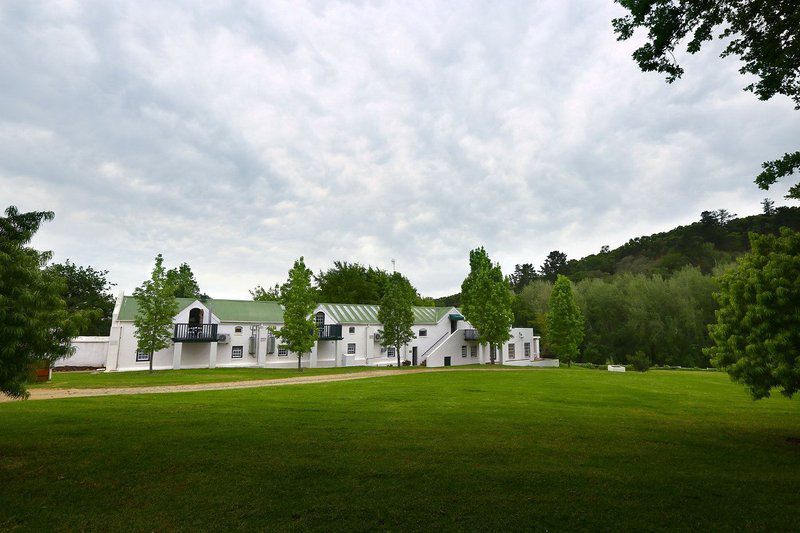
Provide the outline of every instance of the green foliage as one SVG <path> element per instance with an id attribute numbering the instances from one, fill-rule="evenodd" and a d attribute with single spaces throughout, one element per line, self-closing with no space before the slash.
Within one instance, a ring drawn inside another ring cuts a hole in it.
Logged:
<path id="1" fill-rule="evenodd" d="M 549 281 L 555 281 L 558 275 L 567 273 L 567 255 L 562 252 L 555 250 L 549 253 L 540 269 L 540 273 L 542 277 Z"/>
<path id="2" fill-rule="evenodd" d="M 209 296 L 201 292 L 198 284 L 192 271 L 190 266 L 186 263 L 181 263 L 179 267 L 168 270 L 166 274 L 167 280 L 174 289 L 174 296 L 177 298 L 193 298 L 203 301 L 207 300 Z"/>
<path id="3" fill-rule="evenodd" d="M 79 266 L 67 260 L 64 264 L 53 264 L 47 267 L 48 272 L 63 279 L 66 287 L 63 297 L 68 310 L 72 312 L 83 312 L 87 319 L 84 327 L 79 330 L 78 335 L 105 336 L 109 334 L 112 314 L 115 304 L 114 296 L 109 292 L 114 285 L 107 280 L 108 270 L 97 270 L 90 266 L 86 267 Z"/>
<path id="4" fill-rule="evenodd" d="M 396 273 L 390 277 L 383 298 L 381 299 L 378 319 L 382 326 L 381 344 L 385 347 L 395 346 L 398 368 L 401 364 L 400 359 L 400 348 L 415 338 L 412 328 L 414 317 L 411 300 L 403 278 L 400 274 Z"/>
<path id="5" fill-rule="evenodd" d="M 484 248 L 481 247 L 470 251 L 470 272 L 462 284 L 461 291 L 463 303 L 462 310 L 465 317 L 477 330 L 479 334 L 479 342 L 487 343 L 491 346 L 497 346 L 510 338 L 509 330 L 513 322 L 512 301 L 512 293 L 507 282 L 504 278 L 499 264 L 493 264 Z M 490 350 L 492 360 L 494 364 L 494 350 Z"/>
<path id="6" fill-rule="evenodd" d="M 171 343 L 173 320 L 178 311 L 174 288 L 169 281 L 163 262 L 162 254 L 158 254 L 155 259 L 155 263 L 150 279 L 144 281 L 141 286 L 134 290 L 133 295 L 137 300 L 138 306 L 138 312 L 134 319 L 135 333 L 137 340 L 137 349 L 149 355 L 149 370 L 153 371 L 153 353 L 168 347 Z"/>
<path id="7" fill-rule="evenodd" d="M 530 263 L 516 264 L 514 274 L 511 274 L 509 281 L 511 286 L 515 293 L 521 292 L 524 287 L 538 278 L 539 276 L 534 266 Z"/>
<path id="8" fill-rule="evenodd" d="M 570 280 L 561 274 L 556 278 L 548 304 L 547 321 L 547 342 L 557 357 L 569 364 L 578 357 L 580 346 L 584 336 L 584 322 L 583 317 L 574 297 Z"/>
<path id="9" fill-rule="evenodd" d="M 779 94 L 790 97 L 795 102 L 795 109 L 800 109 L 800 3 L 789 0 L 764 0 L 747 2 L 739 0 L 705 1 L 689 0 L 616 0 L 631 13 L 613 20 L 614 29 L 620 41 L 632 38 L 637 28 L 646 28 L 649 38 L 632 54 L 643 72 L 654 71 L 666 74 L 669 84 L 681 77 L 684 71 L 673 54 L 676 47 L 688 37 L 687 51 L 693 54 L 700 50 L 704 42 L 712 40 L 717 29 L 719 38 L 728 41 L 720 57 L 738 56 L 742 62 L 740 73 L 757 79 L 744 89 L 753 92 L 763 101 Z M 756 178 L 756 183 L 765 190 L 779 179 L 790 175 L 800 167 L 800 151 L 785 154 L 783 158 L 763 164 L 764 171 Z M 800 198 L 800 183 L 790 188 L 789 197 Z"/>
<path id="10" fill-rule="evenodd" d="M 85 313 L 68 311 L 62 296 L 65 290 L 64 279 L 42 268 L 51 256 L 51 252 L 41 252 L 27 246 L 44 221 L 51 221 L 55 215 L 51 212 L 33 212 L 21 213 L 12 205 L 5 210 L 5 217 L 0 217 L 0 340 L 0 392 L 15 397 L 27 397 L 26 382 L 30 367 L 37 364 L 50 367 L 56 360 L 72 353 L 70 341 L 85 324 Z"/>
<path id="11" fill-rule="evenodd" d="M 329 303 L 351 303 L 378 304 L 383 296 L 391 274 L 384 270 L 370 266 L 366 267 L 358 263 L 351 263 L 344 261 L 335 261 L 333 267 L 315 276 L 319 301 Z M 407 278 L 402 277 L 401 285 L 415 305 L 429 305 L 430 301 L 423 300 Z"/>
<path id="12" fill-rule="evenodd" d="M 276 283 L 274 286 L 264 290 L 263 286 L 258 285 L 253 289 L 249 291 L 253 300 L 256 301 L 280 301 L 280 285 Z"/>
<path id="13" fill-rule="evenodd" d="M 632 365 L 635 370 L 639 372 L 644 372 L 648 370 L 652 365 L 651 360 L 642 351 L 638 351 L 632 355 L 628 355 L 627 359 L 629 364 Z"/>
<path id="14" fill-rule="evenodd" d="M 280 302 L 284 308 L 284 323 L 277 335 L 285 341 L 289 351 L 296 353 L 298 358 L 298 370 L 302 370 L 301 361 L 302 355 L 311 351 L 317 339 L 317 332 L 314 320 L 311 315 L 317 303 L 316 294 L 311 283 L 312 271 L 306 267 L 303 257 L 299 257 L 289 271 L 287 283 L 282 284 Z"/>
<path id="15" fill-rule="evenodd" d="M 715 345 L 707 350 L 715 365 L 726 369 L 733 379 L 747 386 L 754 398 L 768 397 L 772 388 L 779 388 L 782 394 L 790 397 L 800 389 L 800 234 L 784 228 L 778 236 L 751 234 L 752 251 L 740 259 L 736 268 L 722 275 L 719 281 L 719 290 L 715 295 L 720 304 L 715 323 L 708 327 Z"/>

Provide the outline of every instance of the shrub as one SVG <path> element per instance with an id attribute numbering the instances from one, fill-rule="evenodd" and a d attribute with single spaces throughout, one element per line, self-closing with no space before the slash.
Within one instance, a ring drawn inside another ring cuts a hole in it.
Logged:
<path id="1" fill-rule="evenodd" d="M 643 372 L 647 371 L 652 365 L 651 361 L 642 351 L 638 351 L 633 355 L 628 355 L 628 363 L 633 366 L 636 371 Z"/>
<path id="2" fill-rule="evenodd" d="M 409 366 L 411 365 L 411 361 L 407 360 L 403 360 L 402 362 L 402 366 Z"/>

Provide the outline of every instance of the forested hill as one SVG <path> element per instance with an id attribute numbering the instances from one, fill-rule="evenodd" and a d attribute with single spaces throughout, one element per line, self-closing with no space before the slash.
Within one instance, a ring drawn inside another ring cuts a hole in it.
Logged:
<path id="1" fill-rule="evenodd" d="M 738 218 L 724 210 L 702 212 L 699 221 L 664 232 L 635 238 L 615 249 L 602 248 L 600 252 L 578 259 L 568 260 L 564 253 L 557 251 L 551 252 L 544 264 L 537 269 L 529 263 L 519 264 L 510 276 L 512 287 L 518 291 L 535 279 L 554 279 L 557 274 L 565 274 L 575 282 L 589 278 L 604 278 L 619 273 L 661 274 L 667 276 L 687 265 L 699 267 L 704 273 L 710 273 L 716 265 L 728 263 L 749 249 L 748 232 L 777 234 L 779 228 L 784 226 L 800 231 L 800 207 L 773 207 L 767 203 L 762 214 Z M 436 305 L 460 305 L 460 293 L 436 299 Z"/>

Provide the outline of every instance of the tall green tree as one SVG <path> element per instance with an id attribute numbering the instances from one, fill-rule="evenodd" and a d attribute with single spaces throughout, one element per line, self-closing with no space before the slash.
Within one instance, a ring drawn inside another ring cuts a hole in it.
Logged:
<path id="1" fill-rule="evenodd" d="M 16 207 L 10 205 L 0 219 L 0 340 L 0 391 L 13 397 L 27 397 L 26 381 L 32 365 L 37 364 L 52 365 L 56 360 L 71 354 L 70 339 L 77 334 L 82 322 L 81 313 L 70 313 L 62 297 L 65 287 L 64 280 L 43 269 L 52 254 L 48 252 L 42 252 L 27 246 L 43 222 L 53 220 L 54 214 L 48 211 L 39 211 L 20 213 Z"/>
<path id="2" fill-rule="evenodd" d="M 280 302 L 284 308 L 284 324 L 278 334 L 285 342 L 289 351 L 297 353 L 298 361 L 298 371 L 302 370 L 301 358 L 303 354 L 311 351 L 318 335 L 312 313 L 316 305 L 316 295 L 311 282 L 312 276 L 312 271 L 306 267 L 303 257 L 299 257 L 289 271 L 287 282 L 282 285 Z"/>
<path id="3" fill-rule="evenodd" d="M 716 322 L 708 327 L 715 345 L 707 350 L 714 364 L 727 370 L 732 378 L 748 387 L 754 399 L 768 397 L 772 388 L 779 388 L 781 393 L 789 398 L 800 389 L 800 234 L 783 228 L 779 236 L 750 234 L 752 251 L 741 258 L 736 268 L 721 276 L 716 297 L 720 305 L 716 315 Z"/>
<path id="4" fill-rule="evenodd" d="M 280 285 L 276 283 L 275 285 L 266 289 L 262 286 L 258 285 L 253 289 L 249 291 L 253 300 L 256 301 L 280 301 Z"/>
<path id="5" fill-rule="evenodd" d="M 513 322 L 512 301 L 512 293 L 499 264 L 493 264 L 484 248 L 480 247 L 470 251 L 470 272 L 461 285 L 462 305 L 462 310 L 466 319 L 475 327 L 479 335 L 479 343 L 489 343 L 491 362 L 494 365 L 496 348 L 510 338 L 509 331 Z"/>
<path id="6" fill-rule="evenodd" d="M 90 266 L 85 267 L 76 265 L 68 260 L 63 263 L 49 265 L 46 271 L 63 279 L 66 287 L 63 296 L 68 310 L 75 312 L 84 312 L 87 318 L 85 326 L 78 333 L 79 335 L 104 336 L 109 335 L 112 315 L 115 304 L 115 298 L 110 292 L 114 284 L 107 280 L 108 270 L 98 270 Z"/>
<path id="7" fill-rule="evenodd" d="M 614 29 L 620 41 L 630 39 L 638 28 L 644 28 L 648 33 L 646 41 L 632 54 L 643 72 L 653 71 L 666 74 L 668 83 L 676 81 L 684 72 L 673 53 L 680 44 L 686 41 L 686 50 L 693 54 L 698 52 L 705 42 L 713 40 L 715 34 L 727 42 L 721 57 L 736 56 L 743 62 L 739 72 L 756 81 L 745 86 L 745 90 L 755 93 L 760 100 L 767 100 L 778 94 L 787 96 L 795 102 L 795 109 L 800 109 L 800 3 L 792 0 L 761 0 L 755 1 L 733 0 L 702 1 L 697 0 L 616 0 L 631 13 L 613 20 Z M 800 150 L 783 155 L 779 160 L 763 163 L 763 171 L 754 180 L 763 189 L 767 189 L 776 182 L 800 169 Z M 788 197 L 800 198 L 800 183 L 790 187 Z"/>
<path id="8" fill-rule="evenodd" d="M 174 296 L 180 298 L 193 298 L 202 301 L 208 300 L 209 296 L 201 292 L 199 285 L 190 266 L 184 262 L 177 267 L 167 271 L 166 276 L 168 281 L 174 290 Z"/>
<path id="9" fill-rule="evenodd" d="M 335 261 L 332 267 L 325 271 L 321 271 L 315 278 L 319 301 L 330 303 L 353 303 L 378 304 L 383 296 L 391 274 L 384 270 L 370 266 L 366 267 L 358 263 L 351 263 L 344 261 Z M 415 305 L 427 305 L 427 301 L 421 297 L 417 291 L 407 278 L 402 277 L 401 285 Z"/>
<path id="10" fill-rule="evenodd" d="M 523 289 L 527 285 L 539 277 L 534 266 L 530 263 L 524 263 L 515 265 L 515 270 L 510 276 L 510 284 L 515 293 L 519 294 Z"/>
<path id="11" fill-rule="evenodd" d="M 149 355 L 149 370 L 153 372 L 153 365 L 154 353 L 168 347 L 171 342 L 173 331 L 173 320 L 178 311 L 177 302 L 175 298 L 175 289 L 170 282 L 163 264 L 163 256 L 159 253 L 155 259 L 155 263 L 150 279 L 144 281 L 141 286 L 135 289 L 133 295 L 137 299 L 138 309 L 137 314 L 134 319 L 134 325 L 136 329 L 137 349 Z"/>
<path id="12" fill-rule="evenodd" d="M 404 285 L 404 279 L 398 272 L 390 277 L 385 291 L 380 303 L 378 318 L 383 328 L 383 333 L 381 337 L 381 344 L 385 347 L 394 347 L 397 359 L 397 366 L 401 367 L 400 354 L 400 348 L 415 338 L 412 328 L 414 317 L 411 300 L 409 294 Z"/>
<path id="13" fill-rule="evenodd" d="M 567 274 L 567 255 L 561 251 L 554 250 L 549 253 L 542 265 L 540 269 L 541 276 L 549 281 L 554 281 L 559 274 Z"/>
<path id="14" fill-rule="evenodd" d="M 570 280 L 563 275 L 559 275 L 555 281 L 548 305 L 547 322 L 547 332 L 548 344 L 560 360 L 565 360 L 568 365 L 579 356 L 579 349 L 584 337 L 584 322 L 583 317 L 574 297 Z"/>

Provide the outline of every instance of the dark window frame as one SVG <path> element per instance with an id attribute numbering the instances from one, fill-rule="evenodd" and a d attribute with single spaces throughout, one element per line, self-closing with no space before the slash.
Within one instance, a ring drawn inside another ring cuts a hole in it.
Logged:
<path id="1" fill-rule="evenodd" d="M 143 352 L 137 349 L 135 355 L 135 362 L 149 362 L 150 360 L 150 354 L 148 353 Z"/>
<path id="2" fill-rule="evenodd" d="M 243 350 L 243 346 L 237 346 L 239 345 L 235 346 L 232 346 L 231 357 L 233 359 L 242 359 L 244 351 Z M 238 355 L 236 355 L 236 352 L 238 348 Z"/>
<path id="3" fill-rule="evenodd" d="M 357 348 L 356 343 L 348 343 L 347 346 L 347 355 L 355 355 L 356 353 Z M 351 352 L 351 348 L 352 346 L 352 350 Z"/>

